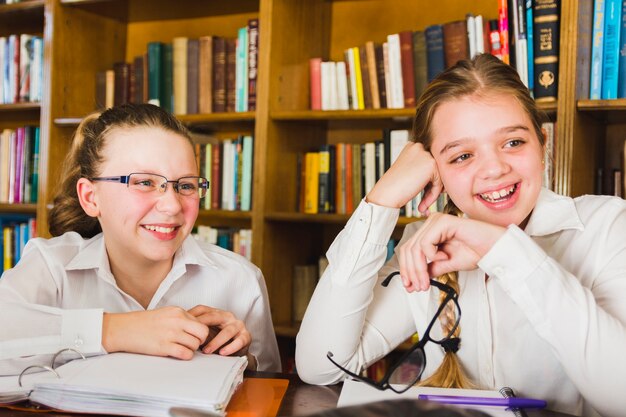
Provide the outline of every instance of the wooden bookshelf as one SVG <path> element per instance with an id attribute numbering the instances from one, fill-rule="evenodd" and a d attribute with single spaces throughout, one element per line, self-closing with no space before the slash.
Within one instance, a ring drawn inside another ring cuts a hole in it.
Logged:
<path id="1" fill-rule="evenodd" d="M 298 328 L 291 323 L 292 288 L 291 281 L 294 265 L 316 262 L 348 219 L 348 215 L 305 215 L 296 211 L 297 153 L 318 149 L 320 145 L 342 142 L 361 143 L 377 139 L 385 128 L 411 129 L 414 110 L 309 111 L 309 59 L 315 57 L 336 61 L 343 60 L 343 50 L 370 41 L 382 42 L 388 34 L 464 18 L 467 12 L 481 14 L 487 19 L 497 17 L 498 0 L 439 0 L 434 8 L 429 0 L 306 0 L 233 0 L 229 1 L 185 0 L 40 0 L 0 6 L 0 36 L 25 31 L 44 35 L 44 97 L 40 105 L 0 105 L 0 127 L 24 122 L 38 122 L 41 127 L 41 151 L 39 201 L 35 209 L 39 235 L 47 236 L 47 215 L 58 180 L 60 164 L 68 150 L 72 131 L 84 116 L 95 110 L 95 72 L 111 68 L 114 62 L 130 59 L 143 52 L 149 41 L 171 41 L 174 36 L 198 37 L 209 34 L 231 37 L 251 18 L 260 18 L 256 112 L 185 115 L 179 118 L 192 128 L 221 135 L 234 134 L 255 134 L 252 212 L 200 211 L 198 224 L 244 227 L 253 229 L 253 262 L 261 268 L 266 279 L 276 330 L 281 336 L 294 337 Z M 555 180 L 557 192 L 574 196 L 594 192 L 596 170 L 600 168 L 604 146 L 619 137 L 626 124 L 626 100 L 591 101 L 579 95 L 580 85 L 584 83 L 585 47 L 579 34 L 590 21 L 587 14 L 594 0 L 562 1 L 561 24 L 561 44 L 558 101 L 538 105 L 556 124 Z M 0 204 L 0 212 L 25 209 Z M 400 227 L 415 220 L 400 218 Z"/>

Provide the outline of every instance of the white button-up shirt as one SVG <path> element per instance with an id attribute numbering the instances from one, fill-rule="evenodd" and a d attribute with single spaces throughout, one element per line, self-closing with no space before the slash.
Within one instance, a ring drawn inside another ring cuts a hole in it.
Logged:
<path id="1" fill-rule="evenodd" d="M 525 231 L 512 225 L 479 262 L 479 269 L 459 273 L 461 320 L 461 347 L 457 354 L 469 377 L 481 388 L 493 390 L 510 385 L 518 395 L 546 399 L 550 409 L 577 415 L 623 416 L 626 409 L 626 249 L 626 202 L 620 198 L 588 196 L 571 199 L 543 189 Z M 345 228 L 336 239 L 327 253 L 329 264 L 315 291 L 297 338 L 296 365 L 300 376 L 309 383 L 329 384 L 346 377 L 325 356 L 331 350 L 337 362 L 357 372 L 387 354 L 415 332 L 423 332 L 435 313 L 439 302 L 437 290 L 407 294 L 398 277 L 386 288 L 380 285 L 380 280 L 399 268 L 395 255 L 385 266 L 386 245 L 398 218 L 398 210 L 361 202 Z M 427 363 L 423 378 L 432 374 L 442 361 L 443 349 L 434 343 L 426 343 Z M 414 234 L 421 223 L 412 223 L 405 228 L 404 239 Z M 440 325 L 434 325 L 434 337 L 441 334 Z"/>
<path id="2" fill-rule="evenodd" d="M 103 312 L 118 313 L 145 310 L 138 302 L 119 288 L 111 272 L 102 233 L 90 239 L 84 239 L 77 233 L 69 232 L 61 236 L 50 239 L 33 239 L 28 242 L 20 262 L 12 269 L 5 272 L 0 280 L 0 375 L 18 374 L 24 367 L 34 364 L 47 364 L 53 353 L 65 348 L 73 348 L 87 355 L 106 353 L 101 346 Z M 258 360 L 258 370 L 280 371 L 280 361 L 271 319 L 266 287 L 261 271 L 243 257 L 221 248 L 188 237 L 175 255 L 172 268 L 160 285 L 149 304 L 148 309 L 173 306 L 189 309 L 197 305 L 204 305 L 232 312 L 236 317 L 244 322 L 253 337 L 248 351 Z"/>

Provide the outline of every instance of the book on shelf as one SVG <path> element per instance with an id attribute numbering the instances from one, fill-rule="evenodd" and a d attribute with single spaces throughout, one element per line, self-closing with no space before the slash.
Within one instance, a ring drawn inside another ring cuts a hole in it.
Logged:
<path id="1" fill-rule="evenodd" d="M 4 129 L 0 134 L 0 203 L 35 203 L 37 200 L 39 148 L 39 127 L 31 126 L 26 126 L 13 129 Z"/>
<path id="2" fill-rule="evenodd" d="M 188 80 L 187 75 L 188 41 L 188 37 L 177 37 L 172 40 L 171 46 L 172 48 L 172 80 L 173 114 L 187 114 L 187 88 Z M 169 80 L 165 76 L 164 85 L 164 96 L 168 97 L 162 99 L 162 107 L 168 110 L 169 95 L 167 91 L 169 87 Z M 164 70 L 169 64 L 164 63 Z"/>
<path id="3" fill-rule="evenodd" d="M 442 24 L 435 24 L 437 25 L 432 25 L 425 28 L 427 59 L 427 66 L 428 82 L 432 81 L 438 74 L 444 70 L 446 65 L 444 49 L 443 30 Z"/>
<path id="4" fill-rule="evenodd" d="M 357 48 L 359 55 L 360 70 L 363 95 L 364 109 L 373 108 L 373 93 L 370 78 L 370 73 L 367 53 L 365 45 L 362 45 Z"/>
<path id="5" fill-rule="evenodd" d="M 446 68 L 455 64 L 460 60 L 470 58 L 467 33 L 467 20 L 460 20 L 450 22 L 444 23 L 442 27 L 443 35 L 443 47 L 445 59 L 445 64 Z"/>
<path id="6" fill-rule="evenodd" d="M 237 39 L 227 38 L 225 39 L 226 79 L 225 87 L 226 89 L 226 112 L 235 112 L 237 109 L 236 105 L 237 97 L 237 72 L 236 74 L 237 66 Z"/>
<path id="7" fill-rule="evenodd" d="M 414 108 L 416 104 L 415 82 L 414 75 L 413 46 L 413 35 L 412 31 L 403 31 L 398 33 L 400 45 L 400 63 L 402 76 L 403 106 L 405 108 Z"/>
<path id="8" fill-rule="evenodd" d="M 533 29 L 534 78 L 533 82 L 534 90 L 534 97 L 537 102 L 553 101 L 556 100 L 558 91 L 558 80 L 560 33 L 559 35 L 560 21 L 560 0 L 535 0 L 533 7 L 534 24 Z"/>
<path id="9" fill-rule="evenodd" d="M 186 99 L 187 97 L 186 109 L 188 114 L 198 114 L 199 112 L 199 39 L 189 38 L 187 44 L 187 90 Z"/>
<path id="10" fill-rule="evenodd" d="M 28 34 L 11 34 L 4 36 L 0 36 L 0 104 L 9 104 L 41 101 L 42 91 L 43 57 L 43 39 L 39 36 Z"/>
<path id="11" fill-rule="evenodd" d="M 252 250 L 252 229 L 241 229 L 225 227 L 214 227 L 203 225 L 198 225 L 193 235 L 197 240 L 216 245 L 245 257 L 246 259 L 251 260 Z"/>
<path id="12" fill-rule="evenodd" d="M 36 220 L 32 215 L 18 214 L 9 214 L 0 214 L 0 250 L 4 261 L 0 265 L 0 273 L 15 266 L 20 259 L 26 243 L 32 238 L 36 236 Z"/>
<path id="13" fill-rule="evenodd" d="M 311 110 L 322 110 L 322 85 L 321 72 L 322 58 L 311 58 L 309 61 L 309 75 L 310 79 L 309 82 L 310 86 L 309 90 L 310 94 L 310 106 Z"/>
<path id="14" fill-rule="evenodd" d="M 226 75 L 227 71 L 226 60 L 226 38 L 214 36 L 213 39 L 213 78 L 212 82 L 213 90 L 213 101 L 212 106 L 213 112 L 226 112 Z"/>
<path id="15" fill-rule="evenodd" d="M 626 2 L 622 2 L 621 7 L 620 32 L 620 38 L 618 47 L 619 53 L 618 61 L 617 65 L 618 69 L 617 94 L 617 98 L 626 98 Z"/>
<path id="16" fill-rule="evenodd" d="M 163 44 L 160 42 L 149 42 L 147 46 L 148 74 L 147 73 L 148 87 L 148 102 L 155 105 L 159 106 L 161 102 L 161 89 L 162 69 L 162 64 Z"/>
<path id="17" fill-rule="evenodd" d="M 198 80 L 199 97 L 198 98 L 198 108 L 200 113 L 203 114 L 212 113 L 212 100 L 213 88 L 212 84 L 213 64 L 213 36 L 203 36 L 199 38 L 199 57 Z"/>
<path id="18" fill-rule="evenodd" d="M 413 50 L 413 63 L 414 77 L 415 97 L 418 98 L 425 88 L 428 82 L 427 61 L 426 40 L 424 31 L 418 31 L 413 32 L 412 40 Z"/>
<path id="19" fill-rule="evenodd" d="M 128 415 L 133 416 L 168 416 L 171 407 L 189 407 L 202 411 L 223 414 L 234 392 L 243 380 L 243 372 L 247 365 L 247 357 L 208 355 L 196 352 L 193 358 L 187 361 L 172 358 L 126 353 L 114 353 L 81 359 L 75 359 L 55 368 L 51 365 L 39 368 L 37 373 L 24 373 L 19 377 L 0 377 L 0 399 L 5 404 L 27 399 L 34 403 L 69 412 Z"/>
<path id="20" fill-rule="evenodd" d="M 620 32 L 622 24 L 621 18 L 622 4 L 622 0 L 605 0 L 604 23 L 604 39 L 603 50 L 602 71 L 601 94 L 601 99 L 617 99 L 618 79 L 619 50 L 620 44 Z"/>
<path id="21" fill-rule="evenodd" d="M 248 67 L 249 63 L 248 56 L 249 50 L 248 27 L 243 27 L 238 29 L 238 36 L 236 41 L 235 76 L 235 111 L 240 112 L 244 112 L 248 110 Z"/>
<path id="22" fill-rule="evenodd" d="M 373 41 L 369 41 L 365 43 L 365 52 L 367 63 L 368 77 L 371 94 L 372 108 L 377 109 L 381 109 L 380 93 L 378 79 L 377 67 L 376 58 L 376 46 Z"/>
<path id="23" fill-rule="evenodd" d="M 248 110 L 252 111 L 256 110 L 257 77 L 258 69 L 258 57 L 259 35 L 259 20 L 255 18 L 248 21 L 248 64 L 249 62 L 248 71 Z"/>
<path id="24" fill-rule="evenodd" d="M 113 105 L 116 106 L 129 102 L 130 92 L 130 67 L 128 63 L 124 62 L 116 62 L 113 66 L 114 79 L 113 84 Z"/>

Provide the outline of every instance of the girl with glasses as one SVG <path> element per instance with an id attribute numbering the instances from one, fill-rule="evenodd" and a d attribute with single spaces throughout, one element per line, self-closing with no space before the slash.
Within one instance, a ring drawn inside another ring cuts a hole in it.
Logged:
<path id="1" fill-rule="evenodd" d="M 310 383 L 332 384 L 346 377 L 343 369 L 356 374 L 397 347 L 415 332 L 421 336 L 439 307 L 442 293 L 429 285 L 431 276 L 458 292 L 458 304 L 463 313 L 461 321 L 455 319 L 458 309 L 450 308 L 437 316 L 441 325 L 430 328 L 430 339 L 451 339 L 454 343 L 425 343 L 425 367 L 420 378 L 423 385 L 492 389 L 511 386 L 518 395 L 546 399 L 549 408 L 580 416 L 623 416 L 626 398 L 622 393 L 626 382 L 626 362 L 623 356 L 626 337 L 626 203 L 622 199 L 603 196 L 564 197 L 543 188 L 545 138 L 538 109 L 514 69 L 487 53 L 449 68 L 430 83 L 418 102 L 411 143 L 407 144 L 396 161 L 363 200 L 327 253 L 329 264 L 314 293 L 297 338 L 296 365 L 301 378 Z M 386 247 L 402 206 L 424 191 L 419 210 L 424 213 L 444 190 L 450 199 L 444 213 L 430 214 L 425 222 L 408 224 L 394 257 L 385 264 Z M 401 273 L 384 288 L 379 283 L 394 270 Z"/>
<path id="2" fill-rule="evenodd" d="M 194 239 L 190 235 L 198 214 L 200 199 L 206 193 L 207 179 L 200 178 L 190 134 L 180 122 L 161 108 L 147 104 L 128 104 L 85 117 L 76 131 L 70 151 L 64 163 L 60 186 L 48 218 L 51 239 L 33 239 L 28 242 L 20 262 L 0 278 L 0 374 L 17 374 L 28 365 L 42 363 L 41 354 L 50 355 L 63 348 L 72 348 L 89 355 L 120 351 L 190 359 L 196 350 L 224 355 L 247 355 L 252 369 L 279 371 L 280 365 L 263 276 L 259 269 L 237 254 Z"/>

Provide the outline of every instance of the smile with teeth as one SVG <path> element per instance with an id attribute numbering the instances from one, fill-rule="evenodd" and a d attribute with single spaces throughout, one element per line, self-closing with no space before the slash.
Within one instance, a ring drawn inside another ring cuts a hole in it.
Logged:
<path id="1" fill-rule="evenodd" d="M 175 229 L 175 227 L 165 227 L 149 225 L 142 226 L 148 230 L 153 231 L 155 231 L 161 233 L 170 233 L 174 231 Z"/>
<path id="2" fill-rule="evenodd" d="M 488 202 L 494 203 L 502 201 L 506 199 L 510 195 L 514 193 L 518 185 L 514 185 L 509 187 L 501 189 L 501 190 L 484 193 L 479 194 L 481 198 Z"/>

